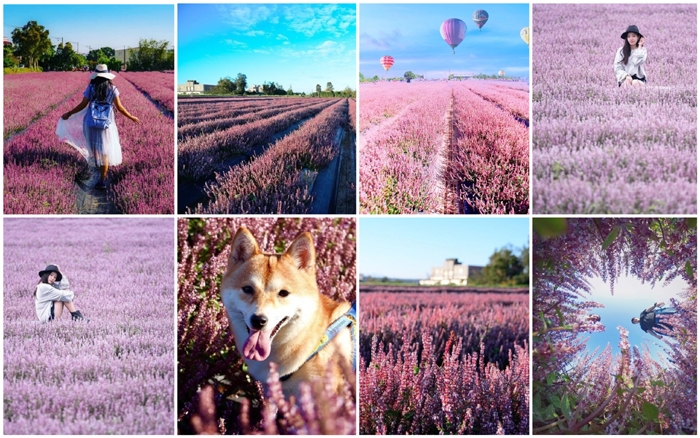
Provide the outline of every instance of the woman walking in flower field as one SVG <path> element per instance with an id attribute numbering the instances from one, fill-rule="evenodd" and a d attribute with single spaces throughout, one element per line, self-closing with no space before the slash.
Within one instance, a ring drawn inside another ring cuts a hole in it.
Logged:
<path id="1" fill-rule="evenodd" d="M 100 178 L 94 187 L 100 189 L 106 189 L 106 182 L 109 165 L 115 166 L 121 164 L 122 156 L 118 133 L 114 115 L 113 107 L 125 116 L 136 123 L 140 123 L 139 119 L 128 112 L 122 104 L 119 98 L 119 92 L 112 82 L 115 76 L 109 70 L 105 64 L 99 64 L 90 77 L 90 83 L 83 94 L 83 99 L 76 107 L 62 115 L 57 131 L 61 141 L 65 141 L 77 148 L 90 164 L 100 168 Z M 75 113 L 80 116 L 70 120 Z"/>
<path id="2" fill-rule="evenodd" d="M 68 289 L 69 285 L 68 279 L 61 273 L 58 265 L 53 264 L 47 266 L 43 271 L 38 272 L 41 279 L 34 292 L 37 316 L 41 322 L 53 321 L 55 319 L 59 319 L 62 315 L 64 307 L 70 312 L 73 320 L 83 320 L 85 319 L 81 312 L 73 305 L 74 293 Z"/>
<path id="3" fill-rule="evenodd" d="M 645 85 L 646 81 L 646 76 L 643 65 L 647 57 L 647 49 L 644 47 L 645 39 L 636 25 L 630 25 L 627 29 L 620 37 L 626 42 L 617 52 L 614 64 L 614 69 L 618 82 L 618 86 L 624 87 Z"/>

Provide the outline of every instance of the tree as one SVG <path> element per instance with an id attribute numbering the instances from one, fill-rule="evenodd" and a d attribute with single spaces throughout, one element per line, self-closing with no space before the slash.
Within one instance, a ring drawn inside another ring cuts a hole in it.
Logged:
<path id="1" fill-rule="evenodd" d="M 229 77 L 225 77 L 220 79 L 215 87 L 213 91 L 214 94 L 233 94 L 236 90 L 236 85 L 233 80 Z"/>
<path id="2" fill-rule="evenodd" d="M 359 78 L 360 82 L 365 82 L 365 80 L 366 80 L 364 75 L 360 72 L 359 74 Z"/>
<path id="3" fill-rule="evenodd" d="M 408 71 L 404 73 L 404 78 L 408 79 L 406 80 L 411 80 L 416 78 L 416 76 L 412 71 Z"/>
<path id="4" fill-rule="evenodd" d="M 293 89 L 291 83 L 287 91 L 287 95 L 294 95 Z"/>
<path id="5" fill-rule="evenodd" d="M 322 85 L 318 84 L 316 86 L 316 92 L 319 97 L 321 92 L 322 91 L 321 86 Z"/>
<path id="6" fill-rule="evenodd" d="M 523 276 L 524 268 L 521 258 L 515 254 L 510 248 L 503 248 L 494 252 L 491 256 L 488 263 L 483 269 L 480 276 L 476 280 L 479 284 L 500 285 L 504 285 L 529 284 L 529 278 L 527 275 Z"/>
<path id="7" fill-rule="evenodd" d="M 39 67 L 39 61 L 51 55 L 52 45 L 49 35 L 49 31 L 35 21 L 29 21 L 23 28 L 15 28 L 12 32 L 12 40 L 16 48 L 15 55 L 21 57 L 24 64 L 29 68 L 36 69 Z"/>
<path id="8" fill-rule="evenodd" d="M 4 68 L 18 67 L 20 61 L 14 56 L 13 51 L 11 46 L 5 45 L 3 49 L 3 54 Z"/>
<path id="9" fill-rule="evenodd" d="M 132 71 L 172 70 L 174 69 L 174 55 L 172 51 L 167 49 L 169 41 L 161 41 L 140 39 L 138 50 L 132 51 L 128 63 L 128 69 Z"/>
<path id="10" fill-rule="evenodd" d="M 247 83 L 247 78 L 245 74 L 239 73 L 238 74 L 234 82 L 235 86 L 235 90 L 236 94 L 241 95 L 245 94 Z"/>
<path id="11" fill-rule="evenodd" d="M 326 88 L 325 90 L 326 92 L 330 92 L 332 93 L 334 91 L 333 86 L 331 82 L 327 82 Z"/>

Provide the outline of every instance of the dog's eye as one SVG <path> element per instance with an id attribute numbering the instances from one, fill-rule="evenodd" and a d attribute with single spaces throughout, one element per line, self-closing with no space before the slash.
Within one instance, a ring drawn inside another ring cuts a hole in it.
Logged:
<path id="1" fill-rule="evenodd" d="M 287 297 L 290 293 L 286 290 L 282 290 L 279 292 L 279 296 L 283 297 Z"/>
<path id="2" fill-rule="evenodd" d="M 254 292 L 253 288 L 250 286 L 244 286 L 242 289 L 242 291 L 246 294 L 253 294 Z"/>

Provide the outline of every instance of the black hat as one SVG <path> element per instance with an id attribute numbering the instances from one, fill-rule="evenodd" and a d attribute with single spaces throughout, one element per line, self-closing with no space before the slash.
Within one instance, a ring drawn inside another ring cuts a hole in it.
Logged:
<path id="1" fill-rule="evenodd" d="M 640 38 L 644 37 L 643 36 L 639 31 L 638 27 L 635 25 L 629 25 L 625 32 L 621 35 L 622 40 L 623 39 L 626 39 L 629 32 L 633 32 L 639 35 Z"/>
<path id="2" fill-rule="evenodd" d="M 42 277 L 44 274 L 52 272 L 56 272 L 57 274 L 56 280 L 61 282 L 62 278 L 62 275 L 59 270 L 57 266 L 53 265 L 46 265 L 48 266 L 44 270 L 39 272 L 39 276 Z"/>

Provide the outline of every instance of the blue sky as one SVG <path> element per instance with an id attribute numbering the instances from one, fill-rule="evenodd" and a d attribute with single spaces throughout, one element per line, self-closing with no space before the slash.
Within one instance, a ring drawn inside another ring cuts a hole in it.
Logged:
<path id="1" fill-rule="evenodd" d="M 228 76 L 235 77 L 239 73 L 246 74 L 248 85 L 261 85 L 265 82 L 275 82 L 287 89 L 291 85 L 295 92 L 313 92 L 319 83 L 324 90 L 327 82 L 331 82 L 335 90 L 341 90 L 347 87 L 356 88 L 356 4 L 179 4 L 178 11 L 178 83 L 183 83 L 187 80 L 196 80 L 201 83 L 215 85 L 219 79 Z"/>
<path id="2" fill-rule="evenodd" d="M 479 73 L 494 74 L 503 69 L 507 76 L 529 77 L 529 47 L 520 37 L 520 29 L 529 26 L 529 4 L 458 4 L 429 5 L 409 4 L 396 5 L 384 4 L 360 4 L 360 72 L 366 76 L 392 77 L 401 76 L 408 70 L 432 79 L 445 78 L 451 73 L 466 75 Z M 458 18 L 467 24 L 466 36 L 453 55 L 450 47 L 440 35 L 440 24 L 450 18 Z M 472 20 L 472 13 L 479 8 L 489 13 L 489 19 L 480 30 Z M 394 64 L 387 74 L 379 63 L 379 58 L 388 54 L 394 58 Z"/>
<path id="3" fill-rule="evenodd" d="M 679 277 L 666 286 L 659 282 L 653 288 L 648 284 L 643 284 L 634 276 L 619 278 L 616 283 L 614 295 L 611 295 L 609 284 L 604 283 L 599 277 L 588 279 L 593 287 L 590 299 L 586 298 L 585 301 L 595 301 L 605 305 L 605 308 L 596 309 L 591 312 L 601 315 L 601 322 L 606 328 L 606 332 L 580 335 L 588 339 L 587 348 L 591 353 L 597 346 L 602 351 L 608 343 L 612 346 L 614 355 L 619 353 L 619 331 L 616 326 L 622 326 L 629 331 L 629 344 L 638 346 L 641 352 L 644 344 L 648 344 L 653 358 L 658 359 L 657 353 L 662 353 L 665 343 L 642 331 L 639 325 L 631 323 L 631 317 L 638 317 L 642 310 L 650 307 L 656 302 L 663 301 L 667 307 L 671 305 L 670 298 L 680 299 L 680 294 L 688 285 Z"/>
<path id="4" fill-rule="evenodd" d="M 359 228 L 359 272 L 366 275 L 411 279 L 427 278 L 431 267 L 441 266 L 446 258 L 458 258 L 462 263 L 480 266 L 485 266 L 494 251 L 510 244 L 517 250 L 529 244 L 529 218 L 445 218 L 441 217 L 425 218 L 416 217 L 378 218 L 361 217 Z"/>
<path id="5" fill-rule="evenodd" d="M 3 36 L 10 38 L 14 27 L 22 27 L 32 20 L 48 29 L 54 47 L 59 43 L 62 36 L 64 43 L 70 41 L 74 49 L 87 54 L 89 45 L 94 49 L 109 47 L 118 50 L 127 47 L 138 47 L 139 39 L 154 39 L 158 41 L 168 40 L 170 48 L 174 48 L 174 5 L 47 5 L 4 5 Z"/>
<path id="6" fill-rule="evenodd" d="M 446 78 L 450 73 L 466 75 L 482 73 L 495 74 L 503 68 L 507 76 L 529 77 L 529 47 L 520 37 L 520 29 L 529 26 L 529 4 L 466 4 L 457 3 L 432 5 L 410 4 L 360 4 L 360 72 L 367 76 L 393 77 L 402 76 L 407 70 L 424 75 L 428 78 Z M 465 38 L 452 55 L 452 50 L 440 35 L 440 24 L 450 18 L 458 18 L 466 23 L 467 29 Z M 487 10 L 490 18 L 480 31 L 472 20 L 472 13 L 479 9 Z M 379 60 L 384 55 L 391 55 L 396 61 L 387 74 L 381 66 Z"/>

